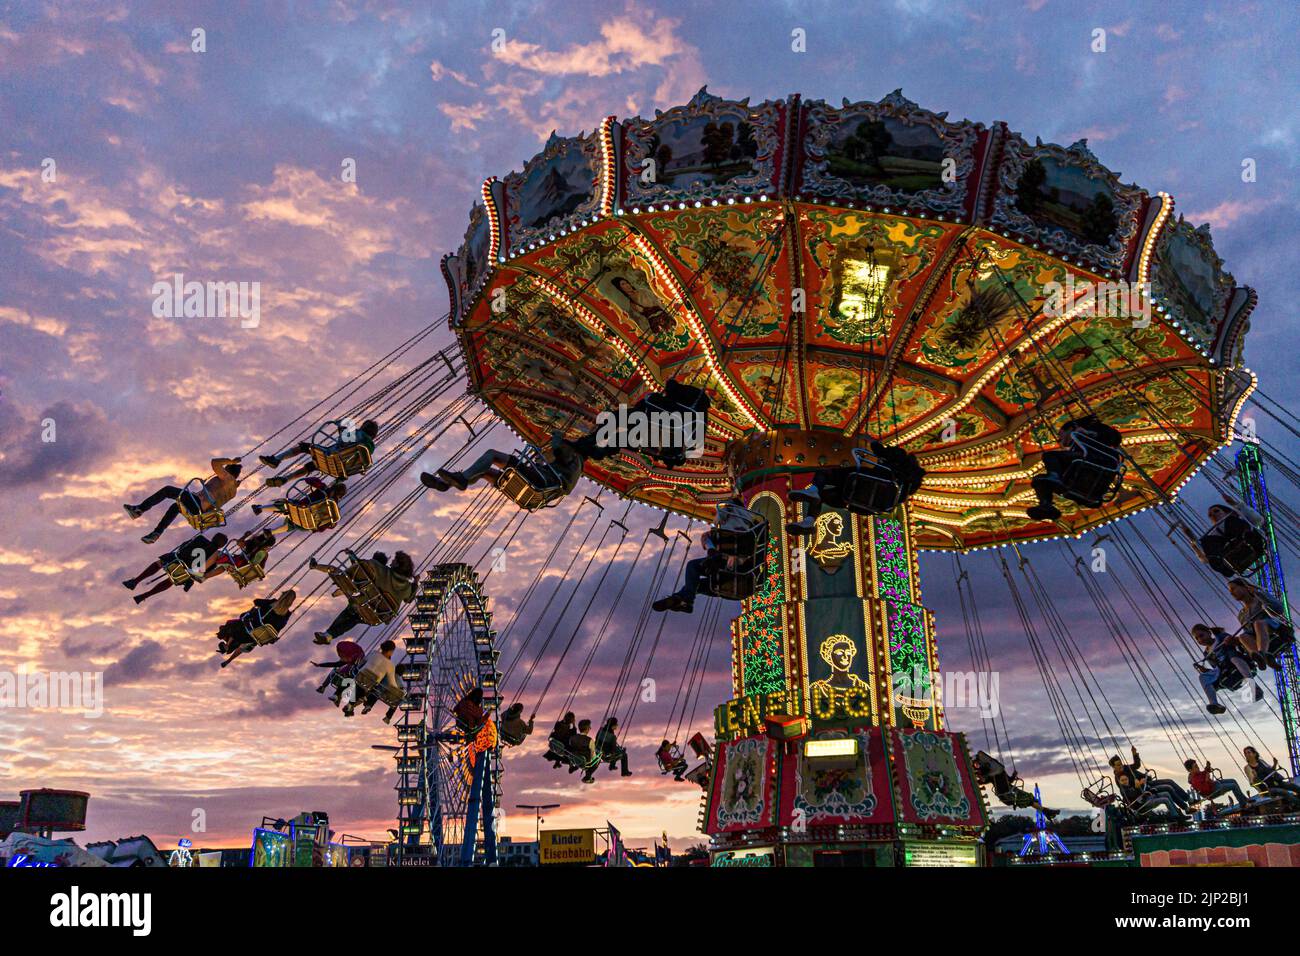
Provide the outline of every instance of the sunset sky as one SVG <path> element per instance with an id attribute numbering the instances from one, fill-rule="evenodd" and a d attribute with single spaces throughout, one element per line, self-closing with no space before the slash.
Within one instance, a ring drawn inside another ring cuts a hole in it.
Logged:
<path id="1" fill-rule="evenodd" d="M 205 471 L 210 456 L 243 452 L 446 311 L 439 257 L 459 246 L 482 179 L 519 168 L 549 136 L 591 130 L 605 115 L 640 116 L 686 102 L 702 85 L 723 96 L 877 99 L 897 88 L 925 107 L 1067 145 L 1081 138 L 1123 181 L 1170 193 L 1193 223 L 1208 222 L 1228 270 L 1260 294 L 1245 355 L 1266 391 L 1294 406 L 1297 268 L 1298 8 L 1294 4 L 1116 3 L 772 2 L 340 3 L 17 3 L 0 7 L 0 638 L 0 671 L 103 671 L 106 713 L 0 710 L 0 800 L 39 785 L 91 791 L 89 840 L 145 833 L 167 847 L 186 834 L 202 845 L 243 845 L 262 816 L 326 809 L 339 831 L 380 839 L 396 814 L 390 757 L 369 747 L 393 739 L 375 715 L 346 721 L 317 695 L 307 627 L 221 672 L 213 650 L 215 628 L 255 596 L 222 579 L 136 607 L 120 583 L 184 537 L 179 529 L 147 547 L 120 505 Z M 660 700 L 639 706 L 632 734 L 633 778 L 602 773 L 590 788 L 542 762 L 540 736 L 505 762 L 506 835 L 531 839 L 534 819 L 515 803 L 562 803 L 547 824 L 619 827 L 635 847 L 666 831 L 679 848 L 705 839 L 694 830 L 700 791 L 659 776 L 652 759 L 694 638 L 696 619 L 672 619 L 652 668 Z M 986 552 L 968 560 L 1000 676 L 1005 717 L 1021 773 L 1053 802 L 1082 806 L 1045 695 L 995 562 Z M 1173 752 L 1055 545 L 1029 549 L 1147 762 L 1182 777 Z M 154 317 L 152 285 L 173 276 L 261 283 L 261 325 Z M 503 627 L 569 510 L 531 519 L 488 588 Z M 921 556 L 925 603 L 937 612 L 943 666 L 969 668 L 949 554 Z M 577 697 L 576 710 L 600 716 L 645 589 L 634 588 Z M 385 549 L 427 553 L 466 500 L 428 495 L 384 539 Z M 712 706 L 732 696 L 721 626 L 693 729 L 710 729 Z M 1202 731 L 1204 714 L 1153 650 L 1153 668 Z M 1260 743 L 1281 751 L 1279 725 L 1265 708 L 1248 711 Z M 1296 459 L 1300 446 L 1259 415 L 1260 434 Z M 984 747 L 978 718 L 955 711 L 951 723 Z M 637 509 L 625 556 L 657 516 Z M 1228 777 L 1241 762 L 1220 747 L 1207 751 Z M 1227 624 L 1233 611 L 1217 591 L 1202 599 Z M 1203 478 L 1188 491 L 1200 510 L 1210 498 Z M 807 53 L 791 52 L 792 29 L 806 29 Z M 1148 538 L 1166 540 L 1149 515 L 1137 521 Z M 206 30 L 206 53 L 190 50 L 193 28 Z M 1242 182 L 1242 159 L 1256 160 L 1258 181 Z M 1096 28 L 1107 30 L 1107 52 L 1089 50 Z M 190 834 L 194 810 L 205 811 L 207 832 Z M 343 160 L 355 159 L 356 183 L 340 180 Z M 505 30 L 505 52 L 490 52 L 493 29 Z M 41 441 L 45 419 L 55 420 L 57 441 Z M 328 620 L 325 602 L 313 609 L 312 629 Z M 557 679 L 557 698 L 567 694 L 573 668 Z M 1163 546 L 1196 586 L 1184 557 Z M 1118 559 L 1113 580 L 1134 582 Z M 452 344 L 442 328 L 427 349 Z"/>

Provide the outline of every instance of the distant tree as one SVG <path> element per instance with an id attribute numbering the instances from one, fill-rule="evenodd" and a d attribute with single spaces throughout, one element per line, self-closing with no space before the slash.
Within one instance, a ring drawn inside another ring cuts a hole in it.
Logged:
<path id="1" fill-rule="evenodd" d="M 1082 214 L 1082 234 L 1092 243 L 1099 245 L 1108 244 L 1118 225 L 1113 202 L 1106 193 L 1102 192 L 1096 195 Z"/>
<path id="2" fill-rule="evenodd" d="M 1035 213 L 1039 208 L 1042 199 L 1041 190 L 1046 181 L 1046 171 L 1044 165 L 1038 158 L 1030 160 L 1025 167 L 1016 188 L 1016 205 L 1023 212 L 1028 215 Z"/>
<path id="3" fill-rule="evenodd" d="M 844 151 L 847 157 L 854 161 L 870 165 L 883 172 L 880 160 L 893 141 L 892 136 L 883 122 L 878 120 L 863 120 L 856 128 L 845 144 Z"/>
<path id="4" fill-rule="evenodd" d="M 704 148 L 704 160 L 706 164 L 713 166 L 721 165 L 729 159 L 734 138 L 735 129 L 731 123 L 718 123 L 710 122 L 705 125 L 702 137 Z"/>

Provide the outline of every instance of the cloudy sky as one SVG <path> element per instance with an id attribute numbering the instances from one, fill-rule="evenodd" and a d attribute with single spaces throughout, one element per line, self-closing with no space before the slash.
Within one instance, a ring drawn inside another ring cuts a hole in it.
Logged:
<path id="1" fill-rule="evenodd" d="M 1240 282 L 1260 292 L 1246 357 L 1270 392 L 1288 398 L 1297 280 L 1297 14 L 1290 4 L 830 2 L 516 2 L 506 3 L 129 4 L 19 3 L 0 9 L 0 670 L 102 670 L 106 684 L 106 714 L 0 711 L 0 799 L 32 786 L 70 786 L 92 791 L 90 838 L 145 832 L 170 845 L 203 809 L 209 845 L 244 843 L 261 816 L 324 808 L 345 832 L 380 837 L 394 816 L 390 758 L 369 748 L 388 739 L 375 719 L 346 722 L 315 695 L 304 632 L 221 672 L 212 653 L 214 627 L 248 603 L 226 580 L 136 607 L 119 583 L 162 549 L 144 546 L 119 504 L 201 471 L 210 455 L 243 452 L 445 311 L 439 256 L 458 245 L 482 178 L 519 167 L 554 129 L 563 134 L 685 102 L 701 86 L 730 97 L 878 98 L 896 88 L 924 106 L 1066 144 L 1081 138 L 1127 181 L 1172 193 L 1190 220 L 1211 223 L 1216 247 Z M 515 803 L 562 803 L 551 824 L 617 825 L 637 843 L 666 830 L 679 847 L 692 841 L 699 791 L 662 781 L 650 761 L 688 657 L 696 622 L 673 621 L 653 664 L 661 699 L 641 706 L 632 730 L 634 777 L 585 788 L 547 768 L 534 745 L 506 763 L 507 835 L 528 836 L 533 822 Z M 1022 773 L 1041 780 L 1049 798 L 1077 806 L 1078 787 L 993 558 L 968 560 L 1002 683 L 1003 710 Z M 1172 774 L 1176 755 L 1061 555 L 1052 547 L 1030 552 L 1126 726 L 1149 760 Z M 155 318 L 152 284 L 174 275 L 262 283 L 261 325 Z M 490 583 L 501 622 L 508 619 L 566 514 L 528 523 L 511 552 L 511 570 Z M 944 666 L 969 667 L 948 555 L 925 555 L 926 602 L 939 613 Z M 459 508 L 449 499 L 419 501 L 384 542 L 427 553 Z M 601 711 L 635 619 L 620 614 L 577 697 L 577 710 Z M 695 723 L 729 694 L 725 644 L 717 644 Z M 1201 732 L 1206 727 L 1167 661 L 1147 643 L 1155 671 Z M 1263 742 L 1278 747 L 1276 720 L 1261 708 L 1247 713 Z M 984 744 L 978 719 L 958 713 L 952 722 Z M 1127 568 L 1119 559 L 1108 582 L 1118 604 Z M 1208 592 L 1202 602 L 1227 620 L 1229 606 Z M 807 52 L 791 52 L 792 29 L 806 30 Z M 1241 181 L 1243 159 L 1256 160 L 1257 182 Z M 194 28 L 206 31 L 206 52 L 191 50 Z M 1106 52 L 1090 50 L 1095 29 L 1106 30 Z M 634 514 L 629 551 L 649 518 Z M 356 183 L 340 178 L 345 159 L 355 160 Z M 493 30 L 504 30 L 505 50 L 491 52 Z M 54 420 L 57 440 L 41 441 L 44 421 Z M 1168 546 L 1170 566 L 1189 568 Z"/>

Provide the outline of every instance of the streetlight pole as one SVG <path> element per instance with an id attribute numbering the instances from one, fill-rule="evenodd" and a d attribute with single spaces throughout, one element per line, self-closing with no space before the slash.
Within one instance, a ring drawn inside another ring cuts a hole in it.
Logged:
<path id="1" fill-rule="evenodd" d="M 558 808 L 560 804 L 534 805 L 516 804 L 517 808 L 526 810 L 530 810 L 535 813 L 536 821 L 536 841 L 538 845 L 539 859 L 540 865 L 540 824 L 545 821 L 542 816 L 543 812 Z"/>

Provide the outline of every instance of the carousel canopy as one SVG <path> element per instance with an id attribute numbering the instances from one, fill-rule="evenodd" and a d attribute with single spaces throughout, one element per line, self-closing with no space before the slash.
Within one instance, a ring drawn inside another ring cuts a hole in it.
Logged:
<path id="1" fill-rule="evenodd" d="M 876 438 L 915 451 L 929 474 L 911 502 L 919 547 L 968 548 L 1089 529 L 1172 495 L 1225 440 L 1253 379 L 1240 365 L 1242 339 L 1255 296 L 1225 272 L 1208 234 L 1175 216 L 1173 198 L 1121 183 L 1080 141 L 1067 148 L 1027 140 L 1000 123 L 953 122 L 894 93 L 879 102 L 728 101 L 701 91 L 690 103 L 645 119 L 606 119 L 593 133 L 551 140 L 521 171 L 485 182 L 461 250 L 443 260 L 452 314 L 476 392 L 524 439 L 542 444 L 555 428 L 573 435 L 593 428 L 598 413 L 658 389 L 669 376 L 707 389 L 713 401 L 705 456 L 671 470 L 633 452 L 586 465 L 589 477 L 640 501 L 704 517 L 731 490 L 726 449 L 747 433 L 826 433 L 828 452 Z M 1103 508 L 1083 511 L 1067 503 L 1059 525 L 1025 516 L 1035 499 L 1029 481 L 1060 425 L 1089 411 L 1120 430 L 1132 463 L 1119 494 Z M 790 468 L 838 463 L 801 454 Z"/>

